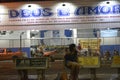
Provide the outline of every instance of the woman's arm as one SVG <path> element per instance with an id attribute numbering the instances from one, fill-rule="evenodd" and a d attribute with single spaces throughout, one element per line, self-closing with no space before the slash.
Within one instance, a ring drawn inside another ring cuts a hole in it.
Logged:
<path id="1" fill-rule="evenodd" d="M 57 53 L 57 51 L 55 49 L 54 51 L 50 51 L 44 52 L 43 56 L 49 56 Z"/>

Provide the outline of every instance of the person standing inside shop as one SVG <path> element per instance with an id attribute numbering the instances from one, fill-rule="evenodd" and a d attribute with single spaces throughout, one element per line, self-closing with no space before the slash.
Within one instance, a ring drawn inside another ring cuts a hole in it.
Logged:
<path id="1" fill-rule="evenodd" d="M 79 42 L 77 47 L 80 52 L 82 48 L 81 49 L 81 44 Z"/>
<path id="2" fill-rule="evenodd" d="M 43 56 L 44 52 L 43 54 L 43 47 L 39 45 L 38 45 L 35 55 L 35 57 L 39 57 Z"/>
<path id="3" fill-rule="evenodd" d="M 107 50 L 104 55 L 104 59 L 107 60 L 111 60 L 111 55 L 109 51 Z"/>
<path id="4" fill-rule="evenodd" d="M 77 55 L 78 52 L 76 48 L 76 45 L 74 44 L 70 44 L 69 47 L 69 51 L 67 51 L 64 57 L 65 59 L 65 66 L 71 70 L 70 75 L 70 80 L 77 80 L 78 78 L 79 71 L 80 65 L 77 61 L 78 59 L 78 53 Z"/>
<path id="5" fill-rule="evenodd" d="M 44 57 L 50 57 L 51 60 L 53 60 L 52 55 L 59 53 L 58 52 L 56 49 L 52 51 L 44 51 L 44 50 L 43 46 L 38 45 L 37 50 L 35 54 L 35 58 Z"/>
<path id="6" fill-rule="evenodd" d="M 115 56 L 119 56 L 119 52 L 116 50 L 114 50 L 113 55 Z"/>
<path id="7" fill-rule="evenodd" d="M 92 54 L 92 50 L 90 46 L 88 46 L 88 55 L 91 56 Z"/>

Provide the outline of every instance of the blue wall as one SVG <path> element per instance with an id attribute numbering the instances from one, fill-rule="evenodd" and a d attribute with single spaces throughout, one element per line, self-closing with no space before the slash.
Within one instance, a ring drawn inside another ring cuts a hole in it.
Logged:
<path id="1" fill-rule="evenodd" d="M 120 54 L 120 45 L 101 45 L 100 47 L 100 51 L 103 56 L 105 52 L 106 51 L 110 51 L 110 52 L 113 56 L 113 51 L 115 50 L 119 51 Z"/>
<path id="2" fill-rule="evenodd" d="M 22 47 L 22 52 L 28 53 L 26 54 L 28 55 L 26 56 L 31 57 L 30 48 L 31 47 L 24 47 L 23 49 Z M 20 49 L 18 48 L 7 48 L 14 52 L 18 51 Z"/>

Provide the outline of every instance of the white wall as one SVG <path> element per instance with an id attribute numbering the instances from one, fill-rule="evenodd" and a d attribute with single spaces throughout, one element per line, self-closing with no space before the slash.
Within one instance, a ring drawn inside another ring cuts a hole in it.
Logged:
<path id="1" fill-rule="evenodd" d="M 30 40 L 27 35 L 27 31 L 17 31 L 13 31 L 13 33 L 9 33 L 9 31 L 7 31 L 6 35 L 0 35 L 0 48 L 11 48 L 20 47 L 20 34 L 23 32 L 25 33 L 22 35 L 22 45 L 21 43 L 22 47 L 30 47 Z"/>
<path id="2" fill-rule="evenodd" d="M 120 37 L 114 37 L 110 38 L 100 38 L 101 40 L 101 45 L 120 45 Z"/>
<path id="3" fill-rule="evenodd" d="M 90 39 L 92 38 L 88 38 L 91 37 L 93 37 L 93 33 L 91 36 L 89 35 L 88 35 L 89 37 L 87 38 L 87 37 L 85 38 L 75 38 L 77 37 L 66 38 L 64 34 L 64 30 L 60 30 L 60 37 L 56 38 L 52 38 L 54 37 L 50 35 L 52 35 L 52 30 L 48 32 L 47 32 L 46 36 L 47 36 L 44 41 L 45 44 L 48 45 L 67 45 L 71 43 L 75 43 L 78 44 L 78 40 L 81 39 Z M 8 32 L 7 35 L 0 35 L 0 48 L 7 48 L 20 47 L 20 36 L 21 32 L 24 32 L 22 31 L 14 31 L 14 32 L 10 34 Z M 37 37 L 39 37 L 38 34 L 36 39 L 30 39 L 30 37 L 28 35 L 29 31 L 23 31 L 25 32 L 22 36 L 22 47 L 30 47 L 30 45 L 36 45 L 40 44 L 40 38 Z M 101 45 L 120 45 L 120 37 L 112 37 L 108 38 L 100 38 L 101 40 Z M 87 31 L 82 31 L 84 32 L 89 32 Z M 78 33 L 82 32 L 81 31 L 79 32 L 78 30 Z M 93 39 L 97 39 L 98 38 L 93 38 Z M 49 36 L 47 35 L 48 33 L 49 35 Z"/>

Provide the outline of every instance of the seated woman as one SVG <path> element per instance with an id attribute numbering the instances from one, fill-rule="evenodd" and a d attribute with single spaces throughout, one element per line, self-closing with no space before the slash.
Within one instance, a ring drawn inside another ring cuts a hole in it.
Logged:
<path id="1" fill-rule="evenodd" d="M 70 80 L 77 80 L 78 78 L 79 70 L 80 66 L 77 62 L 78 57 L 77 53 L 79 52 L 76 50 L 76 45 L 75 44 L 71 44 L 70 43 L 69 48 L 67 51 L 66 49 L 66 53 L 64 57 L 65 59 L 65 66 L 71 70 L 70 75 Z"/>

